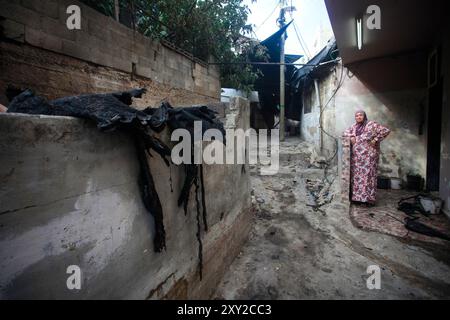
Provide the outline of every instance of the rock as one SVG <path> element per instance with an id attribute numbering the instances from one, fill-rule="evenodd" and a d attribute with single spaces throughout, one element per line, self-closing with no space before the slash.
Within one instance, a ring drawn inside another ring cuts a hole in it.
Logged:
<path id="1" fill-rule="evenodd" d="M 266 202 L 265 201 L 265 200 L 259 197 L 258 198 L 257 196 L 256 201 L 261 204 Z"/>

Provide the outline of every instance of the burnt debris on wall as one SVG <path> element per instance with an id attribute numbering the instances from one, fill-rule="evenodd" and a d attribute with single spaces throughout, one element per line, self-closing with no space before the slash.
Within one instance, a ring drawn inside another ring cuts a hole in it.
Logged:
<path id="1" fill-rule="evenodd" d="M 171 131 L 182 127 L 194 135 L 194 121 L 202 121 L 202 134 L 208 129 L 214 128 L 220 130 L 225 135 L 223 124 L 216 117 L 216 112 L 205 106 L 174 108 L 168 103 L 164 102 L 157 108 L 148 107 L 143 110 L 138 110 L 131 107 L 134 98 L 139 98 L 145 93 L 146 89 L 136 89 L 120 92 L 101 94 L 91 94 L 67 97 L 49 101 L 42 97 L 36 95 L 30 90 L 17 90 L 10 88 L 9 95 L 12 99 L 7 112 L 16 113 L 65 116 L 71 116 L 90 120 L 96 123 L 99 130 L 106 131 L 120 130 L 129 133 L 135 142 L 140 167 L 139 184 L 141 194 L 145 208 L 153 215 L 155 221 L 154 252 L 159 252 L 166 249 L 165 234 L 163 219 L 163 212 L 161 204 L 147 159 L 147 154 L 151 156 L 150 149 L 159 154 L 166 164 L 170 166 L 171 149 L 153 134 L 161 131 L 167 126 Z M 191 161 L 190 165 L 184 163 L 186 176 L 178 200 L 178 206 L 183 205 L 186 215 L 190 192 L 195 185 L 195 196 L 197 211 L 197 238 L 199 245 L 199 267 L 200 279 L 202 275 L 202 251 L 200 213 L 200 206 L 202 206 L 202 218 L 205 231 L 207 230 L 207 217 L 202 166 Z M 201 205 L 198 195 L 201 189 Z M 193 149 L 193 140 L 190 145 Z"/>

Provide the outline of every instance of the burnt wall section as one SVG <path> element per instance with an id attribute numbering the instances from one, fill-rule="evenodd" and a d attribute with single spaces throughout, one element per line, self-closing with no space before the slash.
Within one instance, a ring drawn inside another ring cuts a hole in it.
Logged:
<path id="1" fill-rule="evenodd" d="M 320 101 L 323 106 L 322 117 L 322 127 L 331 135 L 340 139 L 344 131 L 354 123 L 354 112 L 359 109 L 365 110 L 369 119 L 391 128 L 391 133 L 381 144 L 381 153 L 379 167 L 379 175 L 400 178 L 405 181 L 408 174 L 420 174 L 422 178 L 426 176 L 426 113 L 427 109 L 426 72 L 426 54 L 420 52 L 394 58 L 389 57 L 365 61 L 342 68 L 340 63 L 335 70 L 317 78 Z M 322 142 L 324 155 L 330 157 L 334 154 L 335 146 L 335 140 L 320 130 L 321 111 L 313 81 L 305 94 L 304 101 L 311 113 L 302 112 L 301 135 L 305 140 L 313 142 L 318 148 Z M 341 85 L 334 97 L 333 94 L 341 81 Z M 345 146 L 341 143 L 341 148 Z"/>
<path id="2" fill-rule="evenodd" d="M 148 158 L 164 212 L 164 222 L 166 230 L 167 251 L 158 254 L 153 251 L 154 226 L 152 217 L 143 206 L 137 181 L 139 165 L 131 138 L 120 132 L 103 133 L 86 121 L 69 117 L 36 116 L 12 114 L 0 114 L 0 209 L 0 298 L 5 299 L 16 298 L 113 299 L 209 298 L 223 274 L 239 251 L 248 234 L 252 217 L 249 181 L 249 170 L 242 170 L 242 165 L 204 165 L 205 187 L 209 230 L 202 233 L 203 245 L 203 281 L 198 277 L 198 253 L 195 188 L 191 190 L 188 215 L 176 204 L 184 178 L 184 168 L 173 166 L 169 169 L 157 155 Z M 237 98 L 230 103 L 241 112 L 235 128 L 249 128 L 249 107 L 247 101 Z M 66 283 L 68 277 L 67 268 L 72 265 L 80 266 L 82 274 L 81 290 L 68 290 Z M 170 133 L 163 131 L 159 137 L 168 143 Z M 227 116 L 229 108 L 223 106 Z"/>
<path id="3" fill-rule="evenodd" d="M 156 41 L 150 39 L 77 1 L 57 0 L 45 0 L 39 1 L 17 0 L 10 1 L 0 0 L 0 21 L 2 32 L 2 60 L 0 76 L 0 102 L 5 103 L 4 89 L 7 84 L 41 89 L 38 93 L 53 98 L 63 95 L 128 89 L 133 81 L 142 81 L 151 88 L 149 101 L 173 98 L 172 103 L 202 103 L 212 100 L 218 101 L 220 96 L 220 77 L 217 67 L 203 64 Z M 81 7 L 81 30 L 69 30 L 66 25 L 66 21 L 69 16 L 66 12 L 67 7 L 73 3 Z M 44 49 L 58 54 L 56 56 L 38 49 Z"/>

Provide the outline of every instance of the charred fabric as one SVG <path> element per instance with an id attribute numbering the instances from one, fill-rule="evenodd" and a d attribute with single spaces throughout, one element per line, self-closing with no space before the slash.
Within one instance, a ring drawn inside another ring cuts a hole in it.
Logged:
<path id="1" fill-rule="evenodd" d="M 143 110 L 138 110 L 131 107 L 133 98 L 139 98 L 145 93 L 146 89 L 135 89 L 129 91 L 101 94 L 91 94 L 67 97 L 49 101 L 35 94 L 30 90 L 21 91 L 9 90 L 10 103 L 6 112 L 45 115 L 70 116 L 87 119 L 96 123 L 99 130 L 106 131 L 120 130 L 129 133 L 134 140 L 140 167 L 140 172 L 138 180 L 142 198 L 145 207 L 153 216 L 155 221 L 154 252 L 159 252 L 166 249 L 165 232 L 163 221 L 163 212 L 146 155 L 151 156 L 150 149 L 159 154 L 169 168 L 171 149 L 157 138 L 154 134 L 162 131 L 166 126 L 171 130 L 183 128 L 189 131 L 193 137 L 194 121 L 201 121 L 203 133 L 207 130 L 213 128 L 220 130 L 225 137 L 225 131 L 223 125 L 216 117 L 216 112 L 205 106 L 198 106 L 178 108 L 171 107 L 169 103 L 163 102 L 158 109 L 149 107 Z M 178 200 L 178 206 L 183 206 L 186 215 L 190 192 L 195 185 L 195 196 L 197 211 L 197 236 L 199 248 L 199 267 L 200 279 L 202 275 L 202 257 L 201 220 L 206 232 L 208 228 L 202 164 L 184 164 L 185 178 Z M 201 197 L 202 215 L 200 211 L 199 189 L 201 189 Z"/>

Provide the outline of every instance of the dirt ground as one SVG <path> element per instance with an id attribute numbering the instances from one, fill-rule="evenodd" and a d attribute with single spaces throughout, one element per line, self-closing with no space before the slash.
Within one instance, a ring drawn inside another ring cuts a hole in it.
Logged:
<path id="1" fill-rule="evenodd" d="M 256 167 L 252 171 L 252 200 L 256 208 L 255 221 L 249 239 L 223 279 L 215 295 L 216 298 L 233 299 L 425 299 L 450 298 L 450 245 L 408 240 L 377 232 L 365 231 L 354 226 L 350 219 L 349 208 L 338 195 L 338 183 L 336 167 L 328 169 L 329 191 L 326 182 L 319 200 L 332 200 L 318 210 L 314 210 L 312 197 L 307 189 L 307 185 L 314 187 L 324 176 L 324 172 L 317 163 L 311 145 L 294 138 L 289 138 L 280 147 L 280 172 L 273 176 L 260 176 Z M 366 281 L 369 276 L 366 269 L 371 265 L 378 265 L 381 271 L 381 289 L 367 289 Z"/>

